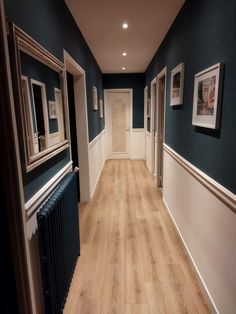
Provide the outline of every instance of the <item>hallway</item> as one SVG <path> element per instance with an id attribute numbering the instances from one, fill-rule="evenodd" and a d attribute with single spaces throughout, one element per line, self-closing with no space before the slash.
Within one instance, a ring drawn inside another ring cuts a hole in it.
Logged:
<path id="1" fill-rule="evenodd" d="M 105 165 L 93 199 L 89 204 L 80 204 L 81 248 L 81 255 L 78 261 L 63 314 L 106 314 L 110 313 L 117 314 L 123 314 L 189 313 L 209 313 L 209 311 L 183 248 L 168 214 L 163 204 L 161 194 L 156 188 L 150 174 L 147 169 L 144 161 L 116 160 L 108 160 Z"/>

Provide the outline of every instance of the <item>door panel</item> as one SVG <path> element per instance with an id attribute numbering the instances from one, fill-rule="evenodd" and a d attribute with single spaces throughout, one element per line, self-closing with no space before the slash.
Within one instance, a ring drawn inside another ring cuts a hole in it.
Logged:
<path id="1" fill-rule="evenodd" d="M 131 97 L 129 92 L 108 92 L 107 96 L 108 104 L 107 110 L 108 118 L 108 128 L 109 150 L 109 158 L 115 159 L 129 158 L 129 154 L 130 148 L 129 150 L 130 140 L 130 103 Z"/>
<path id="2" fill-rule="evenodd" d="M 114 101 L 111 108 L 112 114 L 112 152 L 126 152 L 126 104 L 121 100 L 123 99 L 119 99 Z"/>

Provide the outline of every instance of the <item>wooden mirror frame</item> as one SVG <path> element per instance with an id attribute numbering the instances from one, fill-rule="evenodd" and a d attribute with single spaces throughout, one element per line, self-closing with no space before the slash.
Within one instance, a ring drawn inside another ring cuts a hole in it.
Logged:
<path id="1" fill-rule="evenodd" d="M 17 127 L 18 128 L 19 140 L 23 171 L 28 172 L 35 168 L 69 147 L 68 116 L 68 112 L 64 98 L 64 64 L 18 27 L 14 24 L 10 24 L 10 53 L 12 68 L 13 89 L 16 109 Z M 31 154 L 30 146 L 28 137 L 29 131 L 27 128 L 30 124 L 27 118 L 27 115 L 24 109 L 24 103 L 23 98 L 21 76 L 22 76 L 21 69 L 21 64 L 20 53 L 21 51 L 47 66 L 58 73 L 60 77 L 60 85 L 62 96 L 62 101 L 64 124 L 64 129 L 65 139 L 58 143 L 41 151 L 34 155 Z"/>

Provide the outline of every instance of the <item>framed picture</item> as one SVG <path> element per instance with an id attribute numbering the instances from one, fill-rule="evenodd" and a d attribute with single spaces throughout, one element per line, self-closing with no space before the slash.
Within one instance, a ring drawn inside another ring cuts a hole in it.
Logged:
<path id="1" fill-rule="evenodd" d="M 57 118 L 56 102 L 54 101 L 50 101 L 48 102 L 49 112 L 49 119 L 57 119 Z"/>
<path id="2" fill-rule="evenodd" d="M 98 102 L 97 89 L 94 85 L 93 88 L 93 110 L 97 111 L 98 109 Z"/>
<path id="3" fill-rule="evenodd" d="M 103 118 L 103 101 L 101 98 L 99 101 L 99 114 L 100 118 Z"/>
<path id="4" fill-rule="evenodd" d="M 219 63 L 215 65 L 200 72 L 195 75 L 194 88 L 193 109 L 192 120 L 192 124 L 198 126 L 208 128 L 215 129 L 219 128 L 219 124 L 221 100 L 221 96 L 222 90 L 221 86 L 222 76 L 222 64 Z"/>
<path id="5" fill-rule="evenodd" d="M 183 102 L 183 96 L 184 78 L 184 63 L 181 63 L 171 71 L 171 86 L 170 105 L 172 106 L 181 105 Z"/>

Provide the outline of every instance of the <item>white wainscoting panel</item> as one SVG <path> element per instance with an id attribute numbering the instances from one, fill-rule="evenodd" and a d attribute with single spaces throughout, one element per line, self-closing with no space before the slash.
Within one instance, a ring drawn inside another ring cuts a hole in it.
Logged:
<path id="1" fill-rule="evenodd" d="M 236 273 L 235 269 L 236 255 L 236 247 L 235 243 L 236 235 L 236 214 L 215 195 L 208 189 L 182 165 L 166 150 L 164 152 L 164 179 L 163 196 L 164 200 L 196 269 L 216 312 L 223 313 L 235 313 L 236 305 Z M 181 157 L 182 161 L 185 160 Z"/>
<path id="2" fill-rule="evenodd" d="M 138 129 L 133 129 L 131 130 L 130 147 L 130 159 L 139 159 L 144 160 L 145 158 L 145 130 L 142 128 L 136 128 Z"/>
<path id="3" fill-rule="evenodd" d="M 89 166 L 90 186 L 90 198 L 92 198 L 94 192 L 101 173 L 106 159 L 106 145 L 105 140 L 106 142 L 106 137 L 105 130 L 103 130 L 93 141 L 89 143 Z"/>
<path id="4" fill-rule="evenodd" d="M 152 151 L 151 147 L 152 141 L 150 132 L 146 131 L 145 130 L 146 136 L 146 164 L 150 172 L 151 172 L 152 164 Z"/>

